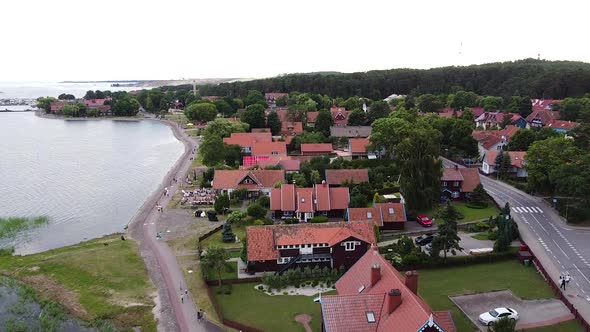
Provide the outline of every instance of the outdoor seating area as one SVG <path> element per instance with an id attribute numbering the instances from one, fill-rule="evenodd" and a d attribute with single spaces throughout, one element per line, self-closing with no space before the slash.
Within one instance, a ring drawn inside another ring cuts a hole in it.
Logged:
<path id="1" fill-rule="evenodd" d="M 182 190 L 183 197 L 180 202 L 181 205 L 188 204 L 192 206 L 205 205 L 214 205 L 216 197 L 216 193 L 214 190 L 205 188 L 196 188 L 198 189 L 188 191 Z"/>

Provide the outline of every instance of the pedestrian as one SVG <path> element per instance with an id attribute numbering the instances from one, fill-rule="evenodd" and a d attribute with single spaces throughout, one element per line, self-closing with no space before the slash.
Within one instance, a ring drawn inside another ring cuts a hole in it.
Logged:
<path id="1" fill-rule="evenodd" d="M 188 295 L 188 289 L 185 289 L 185 295 Z"/>
<path id="2" fill-rule="evenodd" d="M 181 295 L 181 303 L 184 303 L 184 298 L 182 294 Z"/>
<path id="3" fill-rule="evenodd" d="M 559 279 L 560 281 L 560 289 L 563 288 L 563 290 L 566 290 L 566 283 L 564 278 L 560 275 Z"/>
<path id="4" fill-rule="evenodd" d="M 197 313 L 198 322 L 200 323 L 202 320 L 202 313 L 200 309 Z"/>
<path id="5" fill-rule="evenodd" d="M 566 272 L 565 278 L 564 278 L 566 285 L 568 285 L 571 279 L 571 277 L 569 273 L 570 272 Z"/>

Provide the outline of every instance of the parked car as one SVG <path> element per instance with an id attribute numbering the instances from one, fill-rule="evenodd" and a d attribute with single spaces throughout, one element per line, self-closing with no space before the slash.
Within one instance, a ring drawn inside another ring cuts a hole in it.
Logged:
<path id="1" fill-rule="evenodd" d="M 432 242 L 429 243 L 424 246 L 424 251 L 427 255 L 431 255 L 432 249 Z"/>
<path id="2" fill-rule="evenodd" d="M 416 221 L 420 224 L 425 227 L 431 227 L 432 225 L 432 221 L 430 218 L 423 214 L 421 214 L 417 216 Z"/>
<path id="3" fill-rule="evenodd" d="M 518 320 L 518 313 L 514 309 L 505 307 L 499 307 L 486 312 L 479 315 L 479 320 L 483 325 L 489 326 L 501 319 L 505 317 L 513 321 Z"/>
<path id="4" fill-rule="evenodd" d="M 207 211 L 207 216 L 209 221 L 219 221 L 219 218 L 218 220 L 217 215 L 215 211 Z"/>
<path id="5" fill-rule="evenodd" d="M 432 242 L 434 235 L 432 234 L 425 234 L 418 236 L 415 240 L 415 244 L 421 246 L 427 245 L 428 244 Z"/>

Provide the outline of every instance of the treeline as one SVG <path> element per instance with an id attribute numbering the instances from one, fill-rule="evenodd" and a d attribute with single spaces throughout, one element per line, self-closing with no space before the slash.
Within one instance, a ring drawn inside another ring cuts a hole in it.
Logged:
<path id="1" fill-rule="evenodd" d="M 346 98 L 357 95 L 373 99 L 382 99 L 392 94 L 449 94 L 462 90 L 475 92 L 479 95 L 500 96 L 508 100 L 513 96 L 530 96 L 534 98 L 561 99 L 568 97 L 579 97 L 590 91 L 590 64 L 580 62 L 525 59 L 512 62 L 494 63 L 461 67 L 445 67 L 426 70 L 412 69 L 402 69 L 382 70 L 344 74 L 296 74 L 244 82 L 224 83 L 217 85 L 204 85 L 199 88 L 201 95 L 213 95 L 243 97 L 251 90 L 257 90 L 265 92 L 281 92 L 300 91 Z"/>

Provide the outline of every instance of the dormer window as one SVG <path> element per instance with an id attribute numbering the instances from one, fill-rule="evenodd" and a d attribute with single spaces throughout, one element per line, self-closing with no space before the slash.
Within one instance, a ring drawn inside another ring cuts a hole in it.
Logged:
<path id="1" fill-rule="evenodd" d="M 374 323 L 376 322 L 374 312 L 370 311 L 368 312 L 366 312 L 367 322 L 370 323 Z"/>
<path id="2" fill-rule="evenodd" d="M 388 210 L 389 210 L 389 214 L 392 215 L 394 214 L 394 209 L 390 207 Z"/>
<path id="3" fill-rule="evenodd" d="M 367 214 L 366 214 L 368 219 L 372 219 L 372 212 L 367 212 Z"/>
<path id="4" fill-rule="evenodd" d="M 304 203 L 305 203 L 305 198 L 301 198 L 301 202 Z"/>

